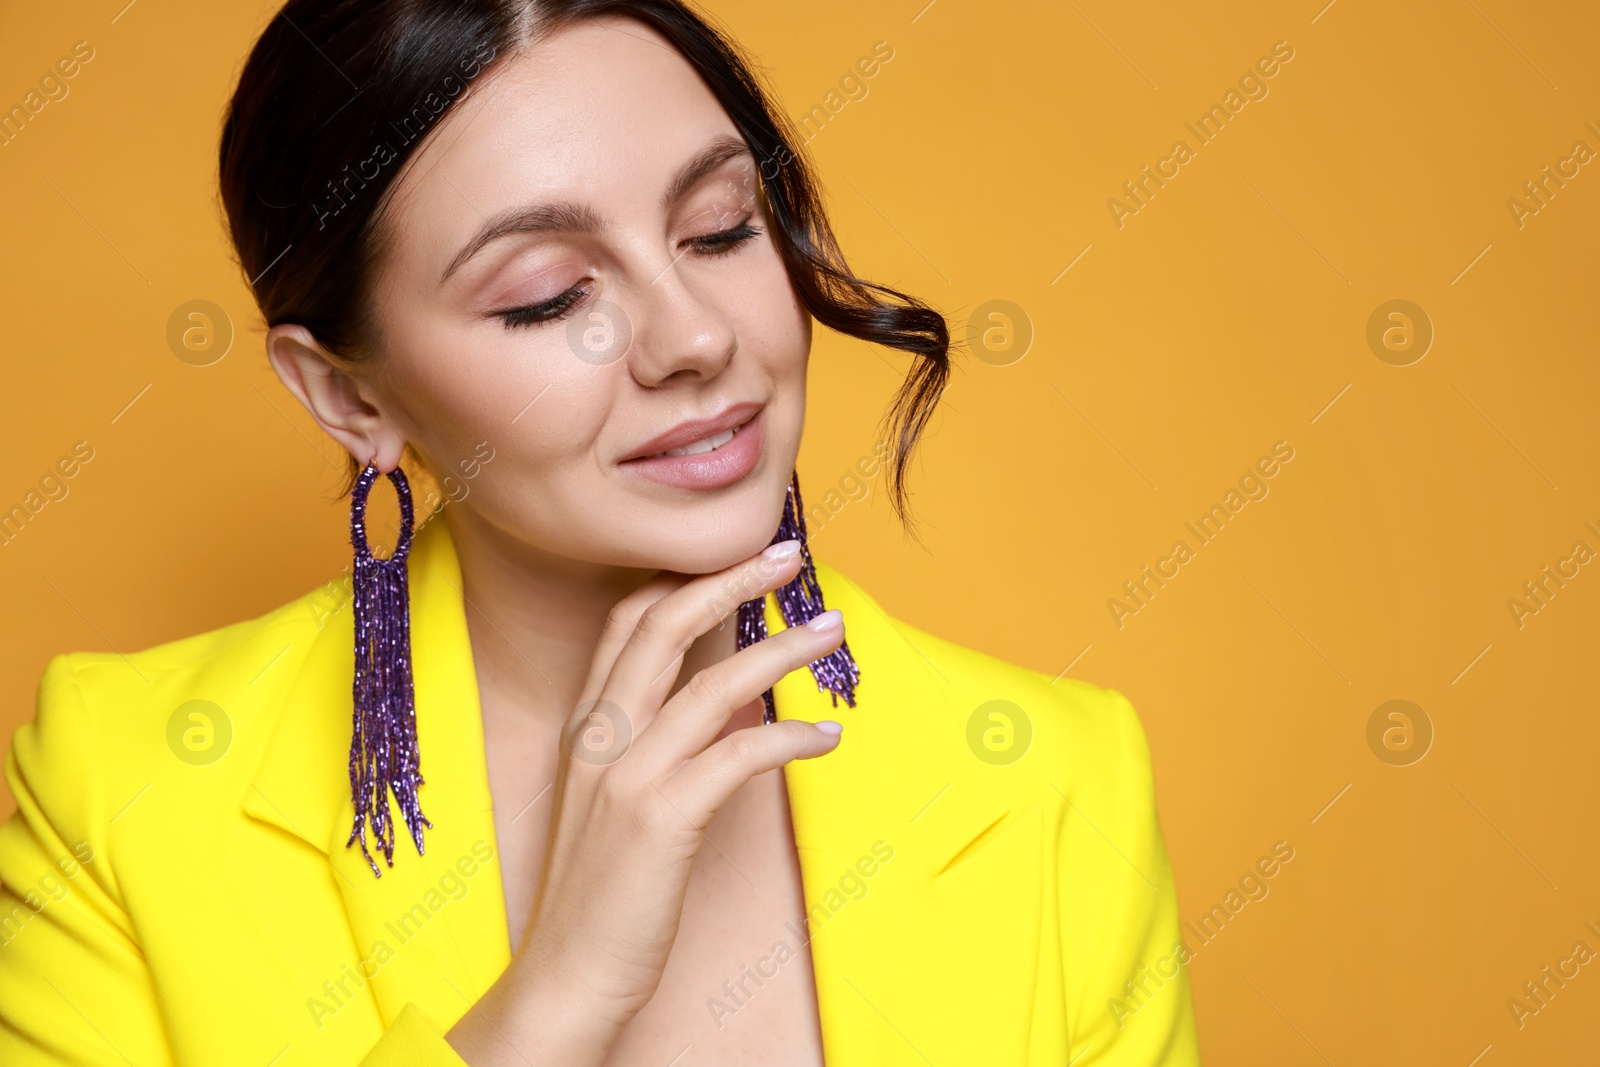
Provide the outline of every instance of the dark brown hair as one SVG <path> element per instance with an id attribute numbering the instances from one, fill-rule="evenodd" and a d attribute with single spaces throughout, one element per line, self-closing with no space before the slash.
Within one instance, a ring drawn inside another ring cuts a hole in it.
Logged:
<path id="1" fill-rule="evenodd" d="M 890 500 L 902 522 L 911 525 L 904 477 L 913 450 L 948 380 L 950 339 L 944 317 L 916 297 L 855 277 L 844 262 L 795 129 L 775 107 L 735 43 L 678 0 L 289 0 L 261 34 L 242 71 L 219 141 L 219 183 L 233 244 L 268 327 L 288 322 L 303 325 L 336 357 L 353 362 L 380 348 L 381 332 L 372 315 L 373 280 L 388 236 L 382 224 L 383 194 L 431 128 L 495 60 L 578 20 L 609 16 L 632 18 L 658 31 L 689 61 L 722 105 L 759 163 L 763 191 L 775 222 L 773 240 L 804 306 L 819 323 L 844 334 L 918 356 L 885 416 Z M 351 485 L 363 465 L 351 457 Z"/>

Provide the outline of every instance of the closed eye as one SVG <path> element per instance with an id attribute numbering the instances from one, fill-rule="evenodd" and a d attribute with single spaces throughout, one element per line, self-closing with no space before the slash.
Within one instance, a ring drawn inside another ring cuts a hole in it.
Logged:
<path id="1" fill-rule="evenodd" d="M 510 329 L 561 320 L 569 316 L 591 291 L 581 283 L 548 301 L 504 310 L 494 313 Z M 686 243 L 698 250 L 700 255 L 708 258 L 726 256 L 764 232 L 763 228 L 752 224 L 749 216 L 743 223 L 729 229 L 690 239 Z"/>
<path id="2" fill-rule="evenodd" d="M 689 243 L 700 249 L 704 255 L 711 256 L 727 255 L 746 242 L 758 236 L 763 232 L 763 227 L 751 225 L 750 216 L 737 226 L 727 230 L 691 239 Z"/>
<path id="3" fill-rule="evenodd" d="M 590 291 L 579 284 L 552 299 L 541 303 L 514 308 L 495 313 L 509 329 L 563 319 L 573 311 L 578 303 Z"/>

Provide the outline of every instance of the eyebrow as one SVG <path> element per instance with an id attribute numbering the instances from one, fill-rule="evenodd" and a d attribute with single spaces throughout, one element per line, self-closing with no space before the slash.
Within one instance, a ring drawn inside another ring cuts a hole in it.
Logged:
<path id="1" fill-rule="evenodd" d="M 440 276 L 441 286 L 460 268 L 487 245 L 501 238 L 515 234 L 574 233 L 599 234 L 603 228 L 603 222 L 587 205 L 566 201 L 509 208 L 492 217 L 461 249 Z M 689 192 L 705 176 L 731 159 L 741 156 L 754 157 L 743 139 L 720 134 L 675 173 L 661 200 L 663 210 L 669 209 Z"/>

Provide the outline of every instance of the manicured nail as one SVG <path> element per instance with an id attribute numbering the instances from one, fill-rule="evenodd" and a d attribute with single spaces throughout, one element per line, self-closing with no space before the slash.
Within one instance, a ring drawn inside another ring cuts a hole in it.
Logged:
<path id="1" fill-rule="evenodd" d="M 838 609 L 829 609 L 810 620 L 804 624 L 806 628 L 815 632 L 827 632 L 842 625 L 842 612 Z"/>
<path id="2" fill-rule="evenodd" d="M 762 557 L 771 560 L 781 560 L 789 558 L 797 554 L 800 549 L 800 542 L 796 539 L 790 539 L 770 545 L 761 553 Z"/>
<path id="3" fill-rule="evenodd" d="M 838 736 L 842 734 L 842 724 L 838 722 L 830 720 L 822 720 L 813 724 L 820 732 L 832 736 Z"/>

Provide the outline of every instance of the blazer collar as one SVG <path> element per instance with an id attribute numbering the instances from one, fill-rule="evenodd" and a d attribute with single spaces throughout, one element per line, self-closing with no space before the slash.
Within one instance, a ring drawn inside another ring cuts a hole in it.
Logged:
<path id="1" fill-rule="evenodd" d="M 845 724 L 844 744 L 828 757 L 792 762 L 784 771 L 806 905 L 825 1049 L 832 1056 L 843 1032 L 882 1025 L 884 999 L 905 986 L 902 964 L 933 922 L 941 952 L 961 954 L 967 930 L 975 959 L 991 949 L 970 917 L 1028 890 L 1040 850 L 1022 848 L 1005 864 L 968 861 L 974 846 L 1018 815 L 1014 800 L 962 772 L 976 763 L 965 749 L 966 708 L 951 679 L 927 656 L 927 635 L 911 636 L 845 576 L 819 560 L 815 565 L 826 605 L 841 608 L 861 676 L 855 708 L 834 702 L 805 669 L 791 673 L 774 687 L 778 718 L 835 719 Z M 243 809 L 327 855 L 384 1021 L 413 1001 L 441 1025 L 451 1023 L 485 992 L 509 962 L 510 952 L 474 662 L 466 622 L 460 567 L 446 522 L 430 520 L 416 535 L 409 564 L 415 702 L 423 784 L 420 805 L 432 823 L 420 858 L 403 832 L 397 836 L 394 864 L 375 879 L 356 845 L 346 847 L 353 820 L 347 765 L 353 656 L 352 610 L 347 602 L 316 631 L 271 740 L 243 800 Z M 901 862 L 884 864 L 872 883 L 881 903 L 870 920 L 844 909 L 841 888 L 877 843 L 884 842 Z M 1025 1010 L 1031 974 L 995 977 L 996 1010 Z M 902 1013 L 936 1011 L 926 984 Z M 769 634 L 785 628 L 774 594 L 765 601 Z M 1037 899 L 1021 897 L 1015 906 L 1038 909 Z"/>

